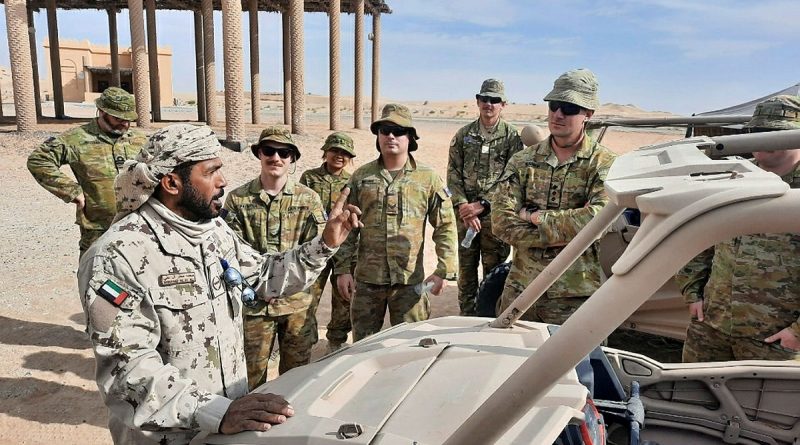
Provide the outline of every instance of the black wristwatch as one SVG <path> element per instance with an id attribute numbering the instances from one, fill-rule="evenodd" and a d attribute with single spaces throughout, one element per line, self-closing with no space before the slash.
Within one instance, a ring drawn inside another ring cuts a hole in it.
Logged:
<path id="1" fill-rule="evenodd" d="M 484 208 L 483 212 L 478 217 L 482 217 L 490 213 L 491 209 L 491 205 L 488 201 L 483 198 L 478 198 L 478 202 Z"/>

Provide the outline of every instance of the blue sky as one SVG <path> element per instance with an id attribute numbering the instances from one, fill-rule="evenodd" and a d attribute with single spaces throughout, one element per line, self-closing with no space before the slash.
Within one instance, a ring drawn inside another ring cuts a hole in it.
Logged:
<path id="1" fill-rule="evenodd" d="M 455 100 L 473 97 L 485 77 L 504 79 L 511 102 L 540 103 L 557 76 L 568 69 L 583 67 L 593 70 L 599 78 L 601 103 L 633 104 L 644 109 L 687 114 L 719 108 L 765 95 L 800 82 L 798 63 L 800 47 L 796 42 L 800 11 L 795 0 L 754 1 L 624 0 L 595 1 L 571 0 L 553 2 L 509 0 L 387 0 L 394 14 L 382 16 L 381 95 L 385 99 L 418 100 Z M 194 92 L 194 60 L 192 12 L 158 11 L 159 45 L 172 47 L 175 92 Z M 305 14 L 306 92 L 328 94 L 328 22 L 326 14 Z M 261 90 L 278 92 L 281 87 L 281 37 L 279 13 L 260 13 L 261 41 Z M 108 44 L 106 13 L 96 11 L 58 11 L 60 38 L 86 39 L 98 44 Z M 353 91 L 353 15 L 342 16 L 342 94 L 351 95 Z M 35 14 L 41 75 L 46 77 L 42 46 L 47 33 L 45 13 Z M 216 12 L 218 87 L 222 90 L 221 15 Z M 130 45 L 127 10 L 118 16 L 121 47 Z M 364 95 L 369 95 L 371 43 L 365 43 Z M 8 45 L 0 45 L 0 65 L 8 66 Z M 5 8 L 0 9 L 0 32 L 5 36 Z M 365 17 L 366 32 L 371 31 L 371 16 Z M 246 13 L 243 17 L 243 35 L 247 36 Z"/>

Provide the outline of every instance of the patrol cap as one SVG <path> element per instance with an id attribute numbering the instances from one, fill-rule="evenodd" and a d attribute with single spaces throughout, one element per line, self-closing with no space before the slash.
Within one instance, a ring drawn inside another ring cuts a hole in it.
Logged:
<path id="1" fill-rule="evenodd" d="M 768 99 L 758 104 L 755 109 L 753 116 L 743 127 L 746 128 L 762 128 L 772 130 L 791 130 L 800 129 L 800 96 L 786 95 L 780 95 Z"/>
<path id="2" fill-rule="evenodd" d="M 257 143 L 251 146 L 251 150 L 254 156 L 258 158 L 258 153 L 263 142 L 270 141 L 288 145 L 293 151 L 295 155 L 295 161 L 299 159 L 301 155 L 300 152 L 293 139 L 290 132 L 286 129 L 275 126 L 264 128 L 261 133 Z"/>
<path id="3" fill-rule="evenodd" d="M 507 100 L 505 93 L 504 85 L 502 81 L 495 79 L 491 78 L 483 81 L 481 86 L 480 91 L 476 96 L 484 96 L 495 97 L 500 98 L 504 102 L 508 101 Z"/>
<path id="4" fill-rule="evenodd" d="M 412 136 L 409 140 L 409 152 L 417 150 L 418 146 L 416 141 L 419 137 L 416 130 L 413 126 L 410 110 L 405 105 L 391 103 L 385 105 L 382 110 L 381 118 L 375 121 L 370 125 L 370 129 L 373 134 L 377 135 L 380 127 L 389 124 L 410 129 Z"/>
<path id="5" fill-rule="evenodd" d="M 553 90 L 544 97 L 544 101 L 560 101 L 574 104 L 586 109 L 594 111 L 599 108 L 598 89 L 598 82 L 594 74 L 589 69 L 576 69 L 566 72 L 555 80 Z"/>
<path id="6" fill-rule="evenodd" d="M 135 110 L 136 106 L 134 96 L 121 88 L 115 87 L 109 87 L 103 91 L 101 95 L 95 101 L 97 108 L 112 116 L 122 120 L 131 121 L 137 120 L 138 116 Z"/>
<path id="7" fill-rule="evenodd" d="M 356 156 L 354 149 L 354 142 L 350 136 L 342 132 L 334 132 L 327 137 L 321 150 L 325 152 L 333 148 L 337 148 L 348 153 L 352 158 Z"/>

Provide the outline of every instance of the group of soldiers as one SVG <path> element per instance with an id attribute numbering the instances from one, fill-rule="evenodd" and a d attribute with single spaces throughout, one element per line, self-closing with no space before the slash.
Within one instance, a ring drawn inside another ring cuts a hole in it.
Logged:
<path id="1" fill-rule="evenodd" d="M 323 164 L 302 173 L 298 182 L 291 177 L 301 152 L 289 132 L 279 127 L 267 127 L 250 150 L 261 166 L 259 176 L 230 192 L 223 203 L 225 186 L 219 142 L 209 127 L 176 123 L 147 137 L 128 125 L 136 116 L 133 96 L 118 88 L 108 88 L 97 100 L 98 116 L 85 125 L 47 140 L 30 155 L 28 166 L 39 184 L 66 202 L 75 202 L 80 238 L 79 290 L 96 359 L 98 387 L 110 411 L 110 429 L 116 443 L 187 443 L 197 431 L 231 433 L 246 430 L 264 430 L 294 414 L 282 396 L 246 393 L 266 381 L 269 358 L 278 344 L 281 373 L 308 363 L 318 330 L 316 312 L 325 283 L 331 282 L 332 316 L 326 332 L 331 351 L 343 346 L 351 329 L 355 342 L 380 330 L 388 309 L 391 324 L 424 320 L 430 316 L 430 295 L 440 295 L 447 281 L 457 280 L 461 315 L 474 315 L 480 265 L 485 275 L 514 252 L 512 266 L 496 309 L 504 310 L 608 201 L 603 182 L 616 156 L 586 133 L 586 122 L 599 107 L 597 78 L 590 70 L 578 69 L 560 75 L 547 97 L 549 134 L 526 148 L 516 128 L 500 116 L 508 101 L 502 81 L 487 78 L 476 95 L 479 118 L 457 131 L 450 144 L 446 183 L 435 171 L 414 159 L 420 137 L 407 106 L 389 103 L 371 126 L 378 158 L 348 173 L 356 153 L 352 138 L 339 131 L 328 136 L 321 148 Z M 800 237 L 789 234 L 743 236 L 713 247 L 681 270 L 677 276 L 693 316 L 683 355 L 686 361 L 746 359 L 790 359 L 800 348 L 800 283 Z M 591 247 L 568 269 L 522 318 L 549 323 L 563 323 L 602 283 L 597 247 Z M 779 96 L 760 104 L 747 127 L 752 131 L 800 129 L 800 97 Z M 793 187 L 800 187 L 800 149 L 753 154 L 759 166 L 779 175 Z M 422 263 L 426 226 L 430 224 L 437 258 L 436 270 L 426 276 Z M 69 163 L 75 182 L 58 169 Z M 753 271 L 769 269 L 768 279 Z"/>

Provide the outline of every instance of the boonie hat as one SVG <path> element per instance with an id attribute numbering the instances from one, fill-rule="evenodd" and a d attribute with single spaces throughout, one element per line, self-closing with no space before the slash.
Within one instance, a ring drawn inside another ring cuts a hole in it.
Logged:
<path id="1" fill-rule="evenodd" d="M 354 142 L 350 136 L 341 132 L 334 132 L 327 137 L 321 150 L 325 152 L 332 148 L 337 148 L 348 153 L 352 158 L 356 156 L 354 149 Z"/>
<path id="2" fill-rule="evenodd" d="M 105 90 L 102 93 L 95 101 L 97 108 L 116 118 L 128 121 L 133 121 L 137 119 L 138 115 L 135 110 L 136 106 L 134 96 L 121 88 L 115 87 L 110 87 Z"/>
<path id="3" fill-rule="evenodd" d="M 387 104 L 382 108 L 381 118 L 375 121 L 370 125 L 370 129 L 373 134 L 377 135 L 380 127 L 386 124 L 393 124 L 400 127 L 409 128 L 412 136 L 409 140 L 409 151 L 415 151 L 418 147 L 416 140 L 420 139 L 416 130 L 413 126 L 410 110 L 406 106 L 399 104 Z"/>
<path id="4" fill-rule="evenodd" d="M 251 146 L 251 150 L 254 156 L 258 159 L 258 153 L 262 144 L 262 142 L 271 141 L 287 145 L 292 149 L 295 155 L 295 161 L 299 159 L 301 155 L 299 150 L 294 141 L 289 130 L 279 127 L 274 126 L 265 128 L 261 133 L 257 143 L 252 145 Z"/>
<path id="5" fill-rule="evenodd" d="M 496 97 L 500 98 L 504 102 L 508 101 L 505 94 L 504 85 L 502 81 L 495 79 L 491 78 L 483 81 L 480 91 L 476 96 L 483 96 Z"/>
<path id="6" fill-rule="evenodd" d="M 773 130 L 791 130 L 800 129 L 800 96 L 780 95 L 768 99 L 758 104 L 750 121 L 743 125 L 744 128 L 761 128 Z"/>
<path id="7" fill-rule="evenodd" d="M 544 101 L 560 101 L 574 104 L 586 109 L 594 111 L 599 108 L 598 89 L 598 82 L 594 74 L 589 69 L 576 69 L 566 72 L 555 80 L 553 90 L 544 97 Z"/>

